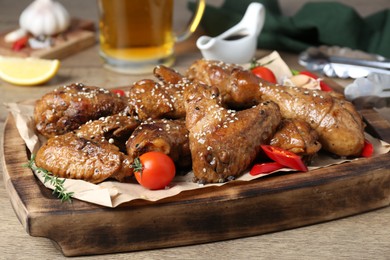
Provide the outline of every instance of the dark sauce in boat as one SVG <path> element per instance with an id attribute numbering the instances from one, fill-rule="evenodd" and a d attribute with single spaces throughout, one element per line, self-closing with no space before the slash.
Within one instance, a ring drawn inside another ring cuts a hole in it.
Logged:
<path id="1" fill-rule="evenodd" d="M 237 34 L 235 35 L 233 35 L 225 38 L 223 39 L 229 41 L 238 40 L 248 36 L 248 34 Z"/>

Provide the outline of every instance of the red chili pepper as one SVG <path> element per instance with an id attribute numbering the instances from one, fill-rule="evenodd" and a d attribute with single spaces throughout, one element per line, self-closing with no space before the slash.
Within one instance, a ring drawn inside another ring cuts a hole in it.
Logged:
<path id="1" fill-rule="evenodd" d="M 361 155 L 362 157 L 366 157 L 367 158 L 372 156 L 374 152 L 374 148 L 373 144 L 366 139 L 365 140 L 364 145 Z"/>
<path id="2" fill-rule="evenodd" d="M 249 173 L 253 176 L 255 176 L 261 174 L 267 174 L 276 171 L 285 167 L 281 164 L 276 162 L 267 162 L 265 163 L 255 164 L 252 168 Z"/>
<path id="3" fill-rule="evenodd" d="M 125 96 L 125 92 L 123 90 L 119 89 L 115 89 L 111 91 L 116 94 L 117 94 L 117 95 L 122 97 Z"/>
<path id="4" fill-rule="evenodd" d="M 296 155 L 296 154 L 278 147 L 276 147 L 269 145 L 261 145 L 261 147 L 268 157 L 274 161 L 280 164 L 293 169 L 300 171 L 305 171 L 303 172 L 309 171 L 307 167 L 303 162 L 300 156 Z"/>
<path id="5" fill-rule="evenodd" d="M 323 81 L 321 80 L 320 82 L 320 86 L 322 91 L 333 91 L 333 89 Z M 316 79 L 320 78 L 316 75 L 308 71 L 302 71 L 299 73 L 310 77 L 314 79 Z"/>
<path id="6" fill-rule="evenodd" d="M 20 51 L 22 49 L 27 46 L 28 41 L 29 37 L 27 36 L 25 36 L 21 38 L 14 42 L 12 46 L 12 50 L 16 51 Z"/>
<path id="7" fill-rule="evenodd" d="M 276 84 L 277 82 L 277 80 L 275 74 L 269 68 L 262 66 L 258 66 L 251 69 L 252 73 L 253 73 L 257 76 L 269 82 Z"/>

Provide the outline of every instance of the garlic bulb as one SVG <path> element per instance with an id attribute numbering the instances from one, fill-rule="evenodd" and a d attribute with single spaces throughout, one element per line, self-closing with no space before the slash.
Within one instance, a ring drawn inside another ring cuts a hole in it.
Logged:
<path id="1" fill-rule="evenodd" d="M 70 23 L 70 16 L 67 10 L 58 2 L 50 0 L 34 0 L 21 14 L 19 20 L 20 27 L 25 30 L 29 32 L 35 36 L 49 36 L 57 34 L 64 31 L 69 27 Z"/>
<path id="2" fill-rule="evenodd" d="M 288 86 L 293 86 L 298 87 L 315 90 L 319 90 L 321 89 L 320 82 L 321 79 L 315 79 L 303 74 L 300 74 L 296 75 L 284 80 L 283 85 Z"/>

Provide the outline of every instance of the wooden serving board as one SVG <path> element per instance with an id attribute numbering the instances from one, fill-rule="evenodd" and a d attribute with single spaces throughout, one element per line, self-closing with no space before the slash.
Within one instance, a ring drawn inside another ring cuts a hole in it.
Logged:
<path id="1" fill-rule="evenodd" d="M 390 153 L 303 173 L 287 174 L 277 174 L 247 182 L 234 181 L 221 187 L 211 187 L 199 190 L 187 191 L 173 197 L 154 202 L 136 200 L 113 209 L 99 206 L 76 200 L 71 203 L 62 203 L 51 194 L 51 190 L 47 189 L 36 178 L 30 170 L 21 166 L 30 158 L 27 149 L 16 128 L 14 118 L 10 115 L 6 121 L 4 133 L 4 182 L 17 216 L 27 232 L 32 236 L 45 237 L 51 239 L 61 252 L 67 256 L 88 255 L 162 248 L 203 243 L 256 235 L 299 227 L 336 219 L 372 210 L 390 205 Z M 361 111 L 370 129 L 377 137 L 390 142 L 390 123 L 382 118 L 373 110 Z"/>
<path id="2" fill-rule="evenodd" d="M 4 37 L 9 31 L 0 33 L 0 55 L 8 56 L 21 57 L 30 57 L 52 59 L 61 59 L 71 55 L 80 51 L 95 44 L 96 42 L 95 25 L 93 21 L 81 20 L 75 18 L 71 20 L 71 24 L 68 30 L 62 34 L 54 37 L 53 39 L 54 45 L 48 48 L 38 49 L 33 49 L 28 46 L 18 51 L 12 50 L 12 43 L 8 43 L 4 41 Z"/>

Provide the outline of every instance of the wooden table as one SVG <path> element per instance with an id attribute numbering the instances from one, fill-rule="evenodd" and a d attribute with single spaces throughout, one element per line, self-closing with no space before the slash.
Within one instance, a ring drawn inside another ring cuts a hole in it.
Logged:
<path id="1" fill-rule="evenodd" d="M 95 256 L 93 259 L 194 259 L 257 259 L 261 258 L 268 259 L 338 259 L 342 258 L 355 259 L 390 259 L 390 207 L 388 207 L 363 214 L 315 225 L 264 235 L 221 242 L 174 248 L 100 256 Z M 63 60 L 62 65 L 56 77 L 46 84 L 38 87 L 17 87 L 0 81 L 0 103 L 21 101 L 28 99 L 35 99 L 58 86 L 73 82 L 78 82 L 105 87 L 110 87 L 128 85 L 141 77 L 117 74 L 103 69 L 102 64 L 98 56 L 98 46 L 96 45 Z M 19 222 L 13 210 L 4 186 L 3 178 L 0 178 L 0 203 L 3 207 L 0 211 L 0 259 L 57 259 L 64 258 L 48 239 L 29 236 Z M 14 28 L 17 23 L 17 17 L 29 1 L 0 0 L 0 31 Z M 193 37 L 190 41 L 177 46 L 177 61 L 175 67 L 182 72 L 194 59 L 202 57 L 195 47 Z M 95 0 L 85 1 L 67 1 L 66 5 L 74 16 L 96 20 Z M 298 64 L 296 55 L 282 52 L 282 56 L 292 68 L 302 69 Z M 3 137 L 3 127 L 8 113 L 2 105 L 0 112 L 1 133 Z M 261 57 L 270 51 L 259 50 L 256 56 Z M 151 78 L 151 75 L 146 75 L 141 78 Z M 343 85 L 349 81 L 338 81 Z M 77 260 L 85 257 L 76 257 Z"/>

